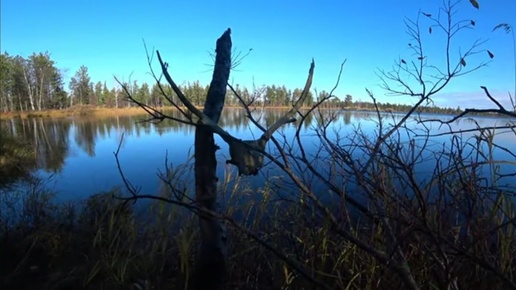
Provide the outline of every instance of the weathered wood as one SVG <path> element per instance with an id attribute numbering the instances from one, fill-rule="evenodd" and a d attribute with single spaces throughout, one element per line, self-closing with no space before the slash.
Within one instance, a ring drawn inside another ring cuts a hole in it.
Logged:
<path id="1" fill-rule="evenodd" d="M 199 214 L 201 244 L 193 279 L 191 289 L 223 289 L 225 277 L 227 254 L 227 239 L 225 225 L 220 221 L 210 216 Z M 212 127 L 204 124 L 202 118 L 196 128 L 194 149 L 195 159 L 195 177 L 196 199 L 199 204 L 209 210 L 217 211 L 217 200 L 216 153 L 217 147 L 214 140 L 214 133 Z M 231 49 L 232 45 L 230 35 L 231 31 L 229 28 L 217 41 L 215 66 L 203 113 L 207 117 L 215 124 L 218 123 L 224 104 L 226 92 L 226 85 L 229 77 L 231 65 Z"/>
<path id="2" fill-rule="evenodd" d="M 212 212 L 217 212 L 217 199 L 216 152 L 218 148 L 214 140 L 214 134 L 218 134 L 229 145 L 231 159 L 227 162 L 238 166 L 239 174 L 254 175 L 263 167 L 263 154 L 267 142 L 275 131 L 285 124 L 292 121 L 292 118 L 308 95 L 311 86 L 315 64 L 312 60 L 307 80 L 302 94 L 291 110 L 266 130 L 258 140 L 241 140 L 231 135 L 218 125 L 223 108 L 231 66 L 231 31 L 229 27 L 217 41 L 216 48 L 216 56 L 214 70 L 203 112 L 196 108 L 180 90 L 168 72 L 168 65 L 164 63 L 158 51 L 157 54 L 164 76 L 181 101 L 191 113 L 199 118 L 196 125 L 194 153 L 196 200 L 201 206 Z M 201 245 L 190 289 L 222 289 L 224 285 L 227 255 L 227 234 L 225 226 L 222 222 L 209 215 L 199 213 Z"/>
<path id="3" fill-rule="evenodd" d="M 223 109 L 227 87 L 231 66 L 231 50 L 232 46 L 231 37 L 231 31 L 229 27 L 217 41 L 216 48 L 216 56 L 214 70 L 207 96 L 203 113 L 210 118 L 213 122 L 217 124 Z"/>
<path id="4" fill-rule="evenodd" d="M 312 83 L 315 64 L 313 60 L 310 66 L 308 77 L 301 95 L 292 108 L 281 118 L 265 131 L 258 140 L 241 140 L 231 135 L 217 124 L 221 114 L 224 104 L 227 82 L 231 65 L 231 49 L 230 28 L 217 40 L 216 59 L 214 71 L 210 87 L 203 112 L 196 108 L 181 91 L 168 72 L 167 66 L 162 60 L 158 51 L 157 55 L 165 77 L 180 100 L 189 110 L 192 113 L 200 119 L 196 128 L 209 127 L 212 132 L 219 135 L 229 145 L 231 158 L 226 162 L 237 166 L 240 175 L 256 175 L 263 166 L 263 152 L 269 139 L 271 138 L 274 132 L 284 125 L 296 120 L 292 118 L 302 105 L 309 93 Z"/>
<path id="5" fill-rule="evenodd" d="M 274 132 L 284 125 L 296 120 L 292 119 L 303 103 L 308 95 L 311 87 L 315 65 L 313 59 L 310 66 L 308 77 L 301 95 L 292 108 L 283 116 L 266 130 L 258 140 L 244 140 L 244 141 L 234 138 L 222 138 L 229 144 L 230 150 L 230 155 L 231 159 L 227 160 L 227 163 L 237 166 L 240 175 L 256 175 L 263 166 L 264 157 L 262 152 L 264 152 L 267 144 Z"/>

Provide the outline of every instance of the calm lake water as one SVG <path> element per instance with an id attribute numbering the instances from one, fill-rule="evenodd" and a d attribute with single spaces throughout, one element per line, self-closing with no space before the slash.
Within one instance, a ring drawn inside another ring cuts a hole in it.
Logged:
<path id="1" fill-rule="evenodd" d="M 109 190 L 122 184 L 113 152 L 117 149 L 123 134 L 124 138 L 121 146 L 120 161 L 126 177 L 136 186 L 141 186 L 141 193 L 156 194 L 160 189 L 160 182 L 157 176 L 158 170 L 165 171 L 165 158 L 175 166 L 189 162 L 193 152 L 194 128 L 180 124 L 167 121 L 159 124 L 137 123 L 146 117 L 142 116 L 98 118 L 80 117 L 61 119 L 14 119 L 0 123 L 13 135 L 23 137 L 34 146 L 38 159 L 37 175 L 46 180 L 46 185 L 57 193 L 57 200 L 68 201 L 82 199 L 96 193 Z M 360 127 L 365 134 L 373 134 L 376 129 L 376 114 L 365 112 L 340 112 L 336 121 L 331 125 L 331 129 L 339 129 L 339 135 L 351 134 L 355 128 Z M 236 109 L 226 109 L 219 124 L 233 135 L 245 139 L 256 139 L 260 133 L 245 117 L 245 111 Z M 476 122 L 482 126 L 503 125 L 509 121 L 505 119 L 477 117 L 472 120 L 462 120 L 451 125 L 456 129 L 474 128 Z M 221 180 L 227 172 L 235 173 L 235 168 L 224 165 L 229 154 L 227 146 L 218 136 L 216 143 L 222 148 L 218 152 L 218 175 Z M 316 153 L 318 146 L 318 140 L 314 135 L 315 118 L 311 118 L 304 127 L 303 134 L 308 153 Z M 503 134 L 499 131 L 494 142 L 516 153 L 516 137 L 515 133 Z M 262 184 L 264 180 L 278 174 L 273 165 L 269 165 L 256 176 L 244 178 L 252 184 Z M 270 110 L 256 113 L 264 125 L 270 125 L 285 113 L 280 110 Z M 432 146 L 442 146 L 450 141 L 450 136 L 432 137 Z M 290 124 L 280 130 L 290 141 L 294 133 L 294 125 Z M 497 149 L 495 158 L 516 161 L 509 153 Z M 421 165 L 418 169 L 423 176 L 434 169 L 431 163 Z M 516 165 L 503 165 L 501 169 L 509 174 L 516 172 Z M 439 129 L 437 124 L 431 124 L 430 129 L 435 133 L 445 131 L 444 127 Z M 516 177 L 503 179 L 504 184 L 516 185 Z M 451 116 L 425 115 L 425 118 L 449 118 Z M 399 119 L 402 115 L 395 115 L 385 120 Z M 411 121 L 408 125 L 418 129 L 416 122 Z M 335 136 L 333 130 L 330 135 Z M 189 172 L 193 172 L 192 166 Z"/>

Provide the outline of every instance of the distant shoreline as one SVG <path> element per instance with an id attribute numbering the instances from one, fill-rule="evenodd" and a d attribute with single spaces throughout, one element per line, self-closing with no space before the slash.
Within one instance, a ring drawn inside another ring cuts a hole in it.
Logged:
<path id="1" fill-rule="evenodd" d="M 109 108 L 105 107 L 99 107 L 88 105 L 76 106 L 70 108 L 60 109 L 55 109 L 36 111 L 26 111 L 22 112 L 18 111 L 12 112 L 0 112 L 0 120 L 6 120 L 18 118 L 54 118 L 79 117 L 95 117 L 99 118 L 117 116 L 134 116 L 147 114 L 142 108 L 138 107 Z M 375 110 L 371 108 L 348 108 L 330 107 L 329 110 L 339 110 L 361 112 L 375 112 Z M 270 110 L 287 110 L 291 108 L 287 106 L 267 106 L 263 107 L 258 107 Z M 425 114 L 433 114 L 449 116 L 453 116 L 458 115 L 444 112 L 422 112 Z M 402 114 L 408 111 L 388 110 L 381 110 L 382 113 L 391 113 Z M 164 107 L 158 107 L 155 109 L 168 111 L 177 110 L 171 106 L 166 106 Z M 239 106 L 229 106 L 227 105 L 223 108 L 230 109 L 243 109 Z M 497 114 L 486 114 L 490 117 L 497 117 Z M 470 114 L 473 116 L 481 116 L 478 114 Z M 301 108 L 304 109 L 309 109 L 309 106 Z"/>
<path id="2" fill-rule="evenodd" d="M 17 118 L 55 118 L 78 117 L 100 117 L 123 116 L 143 115 L 147 114 L 141 107 L 127 107 L 117 108 L 99 107 L 88 105 L 83 106 L 75 106 L 70 108 L 42 110 L 38 111 L 30 111 L 0 112 L 0 120 L 3 120 Z M 162 107 L 156 107 L 157 110 L 168 110 L 166 111 L 176 110 L 176 108 L 171 106 L 166 106 Z M 290 107 L 265 107 L 268 109 L 289 109 Z M 241 107 L 230 106 L 226 106 L 223 108 L 239 108 Z"/>
<path id="3" fill-rule="evenodd" d="M 122 116 L 144 115 L 147 114 L 142 108 L 138 107 L 108 108 L 87 105 L 85 106 L 75 106 L 70 108 L 60 109 L 55 109 L 35 111 L 19 111 L 4 113 L 6 112 L 0 112 L 0 120 L 4 120 L 16 118 L 55 118 L 78 117 L 99 117 Z M 286 110 L 292 108 L 287 106 L 266 106 L 265 109 L 271 109 Z M 171 106 L 167 106 L 163 107 L 156 107 L 157 110 L 176 110 L 176 108 Z M 239 106 L 226 106 L 223 108 L 233 109 L 242 108 Z M 310 107 L 306 107 L 307 110 Z M 339 109 L 338 107 L 333 109 Z"/>

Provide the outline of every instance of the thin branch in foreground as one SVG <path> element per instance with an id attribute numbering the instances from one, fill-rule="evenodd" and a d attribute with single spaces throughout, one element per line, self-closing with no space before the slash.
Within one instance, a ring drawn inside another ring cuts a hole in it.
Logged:
<path id="1" fill-rule="evenodd" d="M 426 120 L 426 122 L 439 122 L 443 124 L 450 124 L 456 121 L 469 114 L 474 113 L 493 113 L 499 115 L 503 115 L 511 117 L 516 118 L 516 112 L 510 111 L 508 110 L 491 95 L 489 91 L 484 85 L 479 88 L 483 89 L 486 95 L 498 108 L 496 109 L 483 109 L 467 108 L 461 113 L 451 119 L 447 121 L 443 121 L 438 119 L 434 119 Z M 503 127 L 494 127 L 497 128 L 505 128 Z"/>
<path id="2" fill-rule="evenodd" d="M 144 110 L 145 112 L 151 116 L 151 118 L 140 121 L 141 122 L 154 122 L 158 123 L 164 121 L 162 120 L 169 119 L 183 124 L 190 125 L 195 125 L 192 120 L 185 120 L 164 114 L 162 112 L 151 106 L 149 106 L 135 99 L 134 98 L 127 87 L 122 83 L 115 77 L 115 79 L 119 84 L 122 88 L 125 93 L 128 100 L 134 103 Z"/>
<path id="3" fill-rule="evenodd" d="M 432 137 L 436 137 L 450 135 L 454 135 L 466 133 L 477 132 L 483 130 L 489 130 L 506 129 L 510 129 L 514 130 L 516 127 L 516 123 L 515 125 L 497 126 L 493 126 L 478 128 L 466 129 L 458 130 L 454 130 L 441 133 L 431 134 L 425 135 L 417 134 L 413 136 L 416 137 L 427 137 L 425 136 Z"/>
<path id="4" fill-rule="evenodd" d="M 156 83 L 163 97 L 171 104 L 184 116 L 188 119 L 191 120 L 191 116 L 180 107 L 177 103 L 173 101 L 173 99 L 166 94 L 164 89 L 161 84 L 161 80 L 163 75 L 163 72 L 158 79 L 156 75 L 153 68 L 152 67 L 152 63 L 154 56 L 154 54 L 149 54 L 148 48 L 147 47 L 145 41 L 144 42 L 144 46 L 147 58 L 147 63 L 150 69 L 150 72 Z"/>
<path id="5" fill-rule="evenodd" d="M 204 215 L 213 218 L 226 221 L 236 229 L 244 234 L 271 252 L 315 286 L 319 287 L 319 289 L 331 289 L 315 278 L 309 273 L 302 268 L 305 267 L 298 262 L 290 258 L 261 238 L 255 233 L 245 227 L 233 219 L 232 217 L 209 210 L 204 207 L 199 205 L 196 201 L 188 203 L 183 201 L 173 199 L 154 195 L 140 194 L 139 192 L 141 188 L 132 185 L 125 176 L 120 163 L 120 151 L 123 139 L 123 134 L 116 151 L 113 153 L 115 157 L 119 173 L 130 196 L 129 197 L 117 196 L 113 197 L 127 203 L 131 201 L 134 203 L 141 199 L 155 200 L 172 204 L 185 208 L 197 215 Z"/>

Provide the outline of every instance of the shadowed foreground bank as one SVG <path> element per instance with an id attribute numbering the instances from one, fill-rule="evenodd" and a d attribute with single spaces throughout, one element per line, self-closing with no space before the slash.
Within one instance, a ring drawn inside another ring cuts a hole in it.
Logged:
<path id="1" fill-rule="evenodd" d="M 190 212 L 158 202 L 150 203 L 149 208 L 153 215 L 152 222 L 133 211 L 130 205 L 112 198 L 111 193 L 98 194 L 83 203 L 72 204 L 54 204 L 51 199 L 52 195 L 35 184 L 28 192 L 13 193 L 3 192 L 0 197 L 0 289 L 185 289 L 190 282 L 198 235 L 196 220 Z M 302 262 L 299 266 L 310 271 L 319 282 L 332 289 L 401 289 L 403 283 L 372 256 L 334 234 L 327 223 L 313 223 L 317 218 L 293 204 L 292 206 L 273 200 L 274 193 L 269 185 L 258 190 L 263 196 L 263 200 L 241 203 L 242 197 L 256 192 L 240 182 L 234 182 L 232 188 L 227 188 L 228 215 L 238 215 L 242 224 L 290 259 Z M 446 269 L 429 259 L 429 255 L 434 255 L 433 242 L 424 232 L 410 231 L 411 225 L 399 230 L 408 232 L 402 247 L 408 253 L 407 260 L 422 289 L 441 289 L 450 276 L 461 289 L 510 289 L 492 271 L 500 272 L 509 277 L 514 275 L 516 245 L 512 228 L 504 227 L 492 232 L 495 221 L 487 214 L 480 213 L 463 228 L 452 222 L 438 225 L 451 244 L 443 241 L 441 250 L 446 251 L 447 263 L 451 267 Z M 235 228 L 229 226 L 230 253 L 227 282 L 228 289 L 313 289 L 313 285 L 287 266 L 285 262 Z M 378 225 L 351 221 L 361 238 L 378 248 L 384 247 L 383 228 Z M 478 260 L 489 261 L 493 268 L 478 266 Z M 458 245 L 470 246 L 467 252 L 462 252 Z"/>

